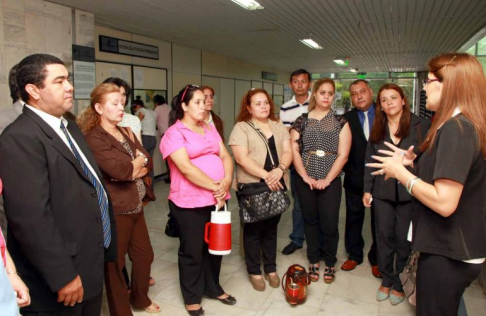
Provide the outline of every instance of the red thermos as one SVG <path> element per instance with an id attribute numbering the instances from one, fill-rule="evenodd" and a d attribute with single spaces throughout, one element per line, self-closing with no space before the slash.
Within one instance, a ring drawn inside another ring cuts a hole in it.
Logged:
<path id="1" fill-rule="evenodd" d="M 307 287 L 310 283 L 310 278 L 305 268 L 300 265 L 296 264 L 290 266 L 287 271 L 282 278 L 282 287 L 284 291 L 287 302 L 292 305 L 302 304 L 306 301 L 307 293 Z"/>
<path id="2" fill-rule="evenodd" d="M 218 211 L 217 205 L 215 211 L 211 212 L 211 222 L 206 223 L 205 230 L 204 238 L 206 243 L 208 244 L 209 252 L 214 255 L 226 255 L 231 253 L 231 212 L 227 212 L 227 207 L 225 204 L 224 211 Z"/>

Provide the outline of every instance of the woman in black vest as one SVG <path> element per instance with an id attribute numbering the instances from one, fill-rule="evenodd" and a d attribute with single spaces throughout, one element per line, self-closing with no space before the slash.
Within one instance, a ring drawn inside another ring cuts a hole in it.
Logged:
<path id="1" fill-rule="evenodd" d="M 375 177 L 367 171 L 364 176 L 364 188 L 363 203 L 365 207 L 371 207 L 372 199 L 375 207 L 375 227 L 378 251 L 378 267 L 383 278 L 382 283 L 376 294 L 377 301 L 383 301 L 389 298 L 392 305 L 396 305 L 403 301 L 404 295 L 399 276 L 405 266 L 412 247 L 407 239 L 407 234 L 412 216 L 411 196 L 407 192 L 394 178 L 386 180 L 382 177 Z M 411 113 L 408 101 L 403 91 L 398 85 L 391 83 L 382 86 L 379 91 L 376 103 L 376 115 L 368 143 L 365 162 L 372 162 L 372 156 L 378 154 L 378 150 L 388 150 L 384 142 L 392 143 L 399 148 L 406 150 L 412 145 L 419 152 L 419 146 L 424 139 L 430 125 L 430 121 L 422 119 Z"/>

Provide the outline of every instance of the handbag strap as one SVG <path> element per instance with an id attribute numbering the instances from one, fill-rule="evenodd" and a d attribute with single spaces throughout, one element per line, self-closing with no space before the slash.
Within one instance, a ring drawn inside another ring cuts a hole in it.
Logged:
<path id="1" fill-rule="evenodd" d="M 273 159 L 272 154 L 269 147 L 267 139 L 259 129 L 255 126 L 253 122 L 249 121 L 245 122 L 252 127 L 262 139 L 267 149 L 268 154 L 271 160 L 272 166 L 272 167 L 276 167 L 275 163 Z"/>

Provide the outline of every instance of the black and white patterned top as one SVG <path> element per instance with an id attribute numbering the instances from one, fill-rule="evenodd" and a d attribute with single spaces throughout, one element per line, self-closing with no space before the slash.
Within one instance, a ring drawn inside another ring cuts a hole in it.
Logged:
<path id="1" fill-rule="evenodd" d="M 116 213 L 119 215 L 125 215 L 139 213 L 142 209 L 142 200 L 146 193 L 145 185 L 144 184 L 142 178 L 138 178 L 134 180 L 136 184 L 138 190 L 139 196 L 139 201 L 138 205 L 135 209 L 120 213 Z M 120 141 L 121 145 L 125 148 L 132 158 L 132 160 L 136 158 L 135 157 L 128 143 L 124 138 L 123 141 Z"/>
<path id="2" fill-rule="evenodd" d="M 292 128 L 300 134 L 303 129 L 303 135 L 300 135 L 301 139 L 299 141 L 301 145 L 300 152 L 305 169 L 310 177 L 317 180 L 324 179 L 331 169 L 337 157 L 339 142 L 339 135 L 343 127 L 348 121 L 341 115 L 337 115 L 334 111 L 330 111 L 327 115 L 320 120 L 308 118 L 305 121 L 303 115 L 297 118 Z M 322 151 L 326 153 L 324 156 L 319 156 L 313 153 L 308 153 L 315 151 Z"/>

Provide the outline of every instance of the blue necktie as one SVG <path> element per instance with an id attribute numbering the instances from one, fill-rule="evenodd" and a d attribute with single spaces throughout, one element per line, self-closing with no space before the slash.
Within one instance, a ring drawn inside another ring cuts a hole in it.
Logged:
<path id="1" fill-rule="evenodd" d="M 61 129 L 64 133 L 67 139 L 73 153 L 75 157 L 78 161 L 84 173 L 88 178 L 96 190 L 98 198 L 98 202 L 101 212 L 101 216 L 103 225 L 103 229 L 104 247 L 107 248 L 109 247 L 111 240 L 111 231 L 109 218 L 108 211 L 108 201 L 104 190 L 101 184 L 90 170 L 80 155 L 73 143 L 63 123 L 61 121 Z"/>

